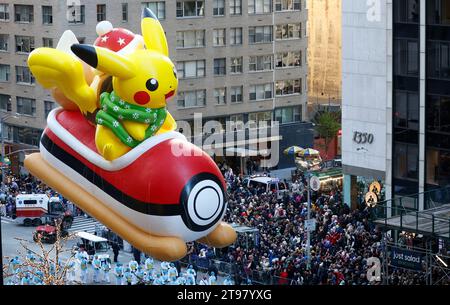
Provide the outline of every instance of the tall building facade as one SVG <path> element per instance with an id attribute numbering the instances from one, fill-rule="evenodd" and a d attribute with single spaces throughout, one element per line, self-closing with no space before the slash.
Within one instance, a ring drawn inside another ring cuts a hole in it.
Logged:
<path id="1" fill-rule="evenodd" d="M 346 175 L 346 199 L 349 203 L 355 199 L 354 187 L 358 176 L 382 181 L 385 186 L 386 199 L 403 197 L 401 205 L 406 208 L 422 210 L 430 207 L 430 202 L 423 196 L 410 196 L 416 194 L 450 186 L 450 77 L 448 72 L 450 68 L 450 0 L 385 0 L 367 4 L 357 0 L 350 0 L 343 3 L 343 156 L 344 171 Z M 398 204 L 400 200 L 394 200 L 391 204 Z M 406 200 L 410 197 L 416 199 Z"/>
<path id="2" fill-rule="evenodd" d="M 342 61 L 341 44 L 342 40 L 341 23 L 342 0 L 315 0 L 307 2 L 308 6 L 308 66 L 309 70 L 308 77 L 308 95 L 310 104 L 341 104 L 342 86 Z"/>
<path id="3" fill-rule="evenodd" d="M 310 127 L 305 123 L 307 94 L 307 41 L 305 37 L 307 17 L 306 2 L 301 0 L 230 0 L 198 1 L 187 0 L 155 1 L 83 1 L 32 0 L 28 1 L 3 1 L 0 5 L 0 110 L 4 116 L 8 113 L 20 114 L 5 119 L 4 135 L 9 141 L 37 145 L 47 114 L 56 104 L 48 92 L 37 85 L 26 64 L 28 54 L 35 48 L 44 46 L 55 47 L 64 30 L 72 30 L 82 43 L 93 43 L 97 36 L 95 30 L 97 22 L 105 20 L 111 21 L 114 27 L 123 27 L 140 34 L 140 17 L 143 6 L 151 8 L 160 20 L 166 32 L 172 59 L 176 62 L 180 82 L 178 94 L 168 105 L 169 110 L 177 120 L 183 120 L 193 125 L 194 113 L 201 113 L 204 121 L 215 119 L 225 125 L 226 121 L 258 122 L 276 120 L 280 122 L 282 130 L 292 130 L 287 125 L 291 125 L 298 130 L 279 137 L 283 145 L 302 144 L 307 133 L 308 142 L 312 141 L 310 133 L 303 131 Z M 236 124 L 232 130 L 244 128 L 241 124 Z M 287 165 L 289 160 L 281 160 Z"/>

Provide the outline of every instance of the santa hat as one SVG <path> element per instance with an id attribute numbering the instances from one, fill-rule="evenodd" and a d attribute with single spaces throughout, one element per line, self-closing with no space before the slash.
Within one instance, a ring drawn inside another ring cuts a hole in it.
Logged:
<path id="1" fill-rule="evenodd" d="M 103 21 L 98 23 L 96 27 L 96 31 L 99 37 L 95 40 L 94 45 L 100 47 L 106 48 L 119 54 L 123 55 L 128 54 L 133 52 L 137 49 L 144 49 L 145 44 L 142 36 L 135 34 L 130 31 L 126 29 L 120 28 L 114 28 L 110 21 Z"/>

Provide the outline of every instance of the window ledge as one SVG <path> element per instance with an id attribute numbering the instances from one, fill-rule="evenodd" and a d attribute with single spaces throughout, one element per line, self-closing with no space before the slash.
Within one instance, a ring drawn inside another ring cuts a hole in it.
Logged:
<path id="1" fill-rule="evenodd" d="M 286 97 L 295 96 L 299 96 L 303 94 L 301 93 L 291 93 L 293 94 L 279 95 L 275 95 L 276 98 Z"/>
<path id="2" fill-rule="evenodd" d="M 288 13 L 297 12 L 301 12 L 302 10 L 300 9 L 296 10 L 298 9 L 295 9 L 291 10 L 278 10 L 280 11 L 275 10 L 275 13 Z"/>
<path id="3" fill-rule="evenodd" d="M 177 107 L 178 110 L 189 110 L 201 108 L 205 108 L 207 106 L 205 105 L 203 106 L 197 106 L 185 107 L 183 108 Z"/>
<path id="4" fill-rule="evenodd" d="M 287 41 L 299 40 L 303 38 L 304 37 L 300 37 L 298 38 L 291 38 L 279 39 L 275 39 L 276 42 Z"/>
<path id="5" fill-rule="evenodd" d="M 6 20 L 0 20 L 0 22 L 5 22 L 3 23 L 10 22 L 10 19 Z"/>
<path id="6" fill-rule="evenodd" d="M 30 86 L 34 87 L 35 85 L 35 84 L 23 82 L 16 82 L 17 85 L 22 85 L 29 86 L 32 87 Z"/>
<path id="7" fill-rule="evenodd" d="M 194 47 L 176 47 L 177 50 L 184 50 L 195 49 L 199 49 L 207 47 L 205 46 L 198 46 Z"/>
<path id="8" fill-rule="evenodd" d="M 277 67 L 274 69 L 279 70 L 287 70 L 296 68 L 300 68 L 303 66 L 301 65 L 297 66 L 293 66 L 283 67 Z"/>
<path id="9" fill-rule="evenodd" d="M 179 80 L 184 80 L 188 81 L 189 80 L 202 79 L 206 77 L 207 76 L 199 76 L 195 77 L 189 77 L 179 78 Z"/>
<path id="10" fill-rule="evenodd" d="M 176 19 L 181 19 L 179 20 L 186 19 L 201 19 L 206 17 L 204 16 L 188 16 L 186 17 L 176 17 Z"/>
<path id="11" fill-rule="evenodd" d="M 215 106 L 221 107 L 229 105 L 227 104 L 229 103 L 225 103 L 223 104 L 215 104 Z"/>
<path id="12" fill-rule="evenodd" d="M 252 71 L 248 71 L 249 74 L 262 73 L 274 72 L 273 68 L 272 70 L 266 70 Z"/>
<path id="13" fill-rule="evenodd" d="M 249 102 L 259 102 L 273 100 L 273 98 L 267 98 L 265 99 L 253 100 L 249 100 Z"/>

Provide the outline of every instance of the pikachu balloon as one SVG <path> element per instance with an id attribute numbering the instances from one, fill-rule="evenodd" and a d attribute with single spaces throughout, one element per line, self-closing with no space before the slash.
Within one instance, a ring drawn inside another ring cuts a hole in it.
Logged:
<path id="1" fill-rule="evenodd" d="M 141 23 L 142 37 L 124 29 L 113 29 L 109 22 L 102 22 L 97 25 L 98 38 L 93 45 L 79 44 L 72 32 L 64 33 L 57 48 L 38 48 L 31 53 L 28 59 L 29 66 L 38 83 L 50 90 L 61 107 L 52 111 L 48 116 L 46 128 L 41 138 L 40 152 L 25 157 L 25 166 L 30 172 L 137 248 L 159 260 L 174 261 L 184 257 L 187 252 L 186 242 L 195 241 L 219 248 L 232 244 L 237 236 L 233 228 L 222 221 L 226 208 L 226 184 L 220 171 L 210 156 L 191 143 L 181 134 L 175 131 L 177 125 L 165 105 L 177 92 L 178 82 L 175 66 L 168 56 L 168 46 L 162 26 L 149 9 L 144 9 Z"/>

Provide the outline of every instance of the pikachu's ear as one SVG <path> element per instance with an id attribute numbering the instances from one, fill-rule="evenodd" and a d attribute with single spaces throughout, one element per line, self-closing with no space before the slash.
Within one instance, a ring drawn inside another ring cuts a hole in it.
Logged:
<path id="1" fill-rule="evenodd" d="M 123 79 L 128 79 L 136 76 L 136 68 L 134 64 L 129 60 L 127 58 L 107 49 L 84 44 L 75 44 L 71 46 L 72 52 L 76 55 L 82 60 L 94 68 L 107 74 Z"/>
<path id="2" fill-rule="evenodd" d="M 166 36 L 162 27 L 159 21 L 152 11 L 148 8 L 144 8 L 142 15 L 141 27 L 142 35 L 144 39 L 147 49 L 155 51 L 161 53 L 166 56 L 169 56 L 169 52 L 168 47 Z"/>

